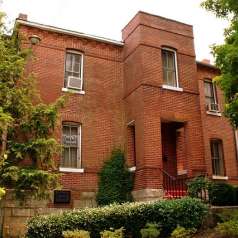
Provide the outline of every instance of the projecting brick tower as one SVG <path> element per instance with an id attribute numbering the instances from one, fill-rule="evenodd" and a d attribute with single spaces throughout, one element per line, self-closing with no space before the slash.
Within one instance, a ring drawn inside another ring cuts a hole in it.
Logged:
<path id="1" fill-rule="evenodd" d="M 194 175 L 204 173 L 206 169 L 205 165 L 201 115 L 197 75 L 197 69 L 194 50 L 193 31 L 192 26 L 172 20 L 156 16 L 141 12 L 139 12 L 128 24 L 123 30 L 124 50 L 124 76 L 125 92 L 124 96 L 126 104 L 126 117 L 128 128 L 128 140 L 136 143 L 128 143 L 128 156 L 131 163 L 136 162 L 134 197 L 138 200 L 156 199 L 163 196 L 163 178 L 166 173 L 172 176 Z"/>

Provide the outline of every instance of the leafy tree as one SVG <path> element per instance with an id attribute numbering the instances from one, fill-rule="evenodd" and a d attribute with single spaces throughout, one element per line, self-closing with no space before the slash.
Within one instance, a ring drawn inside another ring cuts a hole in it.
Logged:
<path id="1" fill-rule="evenodd" d="M 122 151 L 118 149 L 112 151 L 111 158 L 106 161 L 102 169 L 99 174 L 99 189 L 97 195 L 97 203 L 100 205 L 107 205 L 111 203 L 121 203 L 132 200 L 131 194 L 132 186 L 133 186 L 132 175 L 128 170 L 125 165 L 125 160 L 124 155 Z"/>
<path id="2" fill-rule="evenodd" d="M 60 147 L 53 135 L 57 120 L 58 111 L 63 107 L 63 98 L 59 98 L 54 104 L 47 105 L 42 102 L 37 92 L 33 75 L 26 75 L 25 67 L 28 61 L 31 60 L 31 51 L 21 48 L 20 37 L 16 29 L 11 36 L 7 35 L 3 22 L 3 14 L 0 15 L 0 186 L 2 187 L 14 189 L 18 198 L 23 197 L 26 193 L 37 198 L 44 198 L 48 196 L 50 190 L 58 186 L 58 175 L 54 172 L 55 168 L 53 159 L 54 155 L 60 152 Z"/>
<path id="3" fill-rule="evenodd" d="M 230 24 L 228 28 L 224 31 L 225 41 L 223 45 L 217 45 L 213 46 L 212 51 L 215 57 L 215 62 L 216 66 L 221 70 L 221 74 L 214 79 L 220 87 L 223 90 L 226 104 L 225 105 L 225 115 L 228 117 L 235 128 L 238 128 L 238 0 L 207 0 L 202 2 L 202 6 L 209 11 L 213 12 L 217 17 L 227 19 Z"/>

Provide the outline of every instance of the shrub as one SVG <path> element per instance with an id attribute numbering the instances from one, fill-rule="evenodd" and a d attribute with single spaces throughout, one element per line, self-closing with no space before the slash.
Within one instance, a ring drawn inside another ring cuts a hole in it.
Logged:
<path id="1" fill-rule="evenodd" d="M 189 229 L 185 229 L 184 227 L 179 226 L 172 232 L 171 237 L 172 238 L 190 238 L 195 234 L 197 230 L 194 228 Z"/>
<path id="2" fill-rule="evenodd" d="M 185 198 L 177 200 L 171 200 L 159 201 L 151 203 L 128 203 L 120 205 L 113 204 L 108 206 L 95 208 L 87 208 L 76 211 L 66 212 L 59 214 L 53 214 L 45 216 L 38 216 L 31 219 L 28 223 L 27 238 L 58 238 L 62 237 L 62 231 L 69 230 L 81 229 L 89 231 L 92 237 L 99 237 L 100 231 L 107 230 L 111 228 L 117 229 L 123 227 L 125 228 L 127 232 L 138 238 L 140 230 L 144 227 L 147 222 L 156 223 L 160 223 L 162 231 L 168 234 L 179 225 L 188 228 L 198 228 L 201 224 L 208 211 L 207 206 L 197 199 L 189 198 Z"/>
<path id="3" fill-rule="evenodd" d="M 216 213 L 216 215 L 218 222 L 225 222 L 231 220 L 238 220 L 238 210 L 232 209 L 227 209 L 225 210 L 224 210 L 220 212 Z"/>
<path id="4" fill-rule="evenodd" d="M 99 187 L 96 199 L 99 205 L 107 205 L 111 203 L 121 203 L 132 200 L 131 191 L 133 186 L 132 175 L 128 170 L 125 165 L 125 160 L 124 155 L 122 151 L 118 149 L 112 151 L 112 154 L 110 160 L 106 161 L 99 175 Z"/>
<path id="5" fill-rule="evenodd" d="M 235 186 L 234 189 L 235 197 L 235 201 L 234 205 L 238 205 L 238 186 Z"/>
<path id="6" fill-rule="evenodd" d="M 122 226 L 122 228 L 114 230 L 113 229 L 111 230 L 106 230 L 102 232 L 100 232 L 101 238 L 121 238 L 125 237 L 123 235 L 124 229 Z"/>
<path id="7" fill-rule="evenodd" d="M 66 238 L 90 238 L 90 233 L 88 231 L 82 230 L 75 230 L 73 231 L 64 231 L 63 233 L 63 237 Z"/>
<path id="8" fill-rule="evenodd" d="M 235 191 L 233 186 L 229 184 L 223 183 L 213 183 L 209 190 L 209 198 L 212 205 L 223 206 L 230 205 L 234 205 L 235 203 Z"/>
<path id="9" fill-rule="evenodd" d="M 219 237 L 220 238 L 238 238 L 238 220 L 232 220 L 222 223 L 218 224 L 216 228 L 215 229 L 215 230 L 217 233 Z"/>
<path id="10" fill-rule="evenodd" d="M 155 238 L 159 237 L 160 233 L 160 229 L 158 224 L 152 223 L 147 223 L 145 227 L 146 228 L 144 228 L 140 230 L 141 236 L 143 238 Z"/>
<path id="11" fill-rule="evenodd" d="M 205 177 L 199 176 L 200 177 L 196 177 L 189 181 L 187 185 L 188 185 L 188 192 L 189 196 L 196 198 L 199 198 L 202 193 L 207 191 L 211 185 L 211 181 L 209 181 L 209 179 Z"/>

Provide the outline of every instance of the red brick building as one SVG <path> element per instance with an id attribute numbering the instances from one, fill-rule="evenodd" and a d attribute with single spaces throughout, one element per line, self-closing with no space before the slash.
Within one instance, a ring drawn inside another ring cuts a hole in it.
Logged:
<path id="1" fill-rule="evenodd" d="M 64 145 L 64 152 L 58 160 L 59 170 L 62 174 L 62 184 L 64 189 L 71 190 L 72 198 L 70 203 L 72 207 L 82 206 L 84 201 L 93 201 L 97 187 L 97 174 L 114 147 L 120 147 L 125 151 L 130 169 L 135 175 L 135 181 L 133 193 L 136 200 L 156 199 L 164 196 L 165 186 L 165 177 L 171 176 L 175 178 L 196 176 L 202 174 L 206 174 L 214 180 L 227 181 L 234 183 L 238 183 L 238 174 L 235 133 L 228 120 L 222 116 L 223 104 L 222 92 L 212 82 L 212 78 L 220 72 L 208 62 L 196 62 L 194 46 L 193 26 L 143 12 L 138 12 L 122 31 L 122 38 L 121 42 L 27 21 L 26 15 L 21 14 L 17 20 L 21 32 L 25 37 L 24 44 L 28 47 L 32 47 L 36 59 L 27 66 L 36 75 L 41 96 L 45 102 L 54 102 L 59 96 L 69 93 L 69 100 L 61 115 L 61 124 L 57 132 L 58 140 Z"/>

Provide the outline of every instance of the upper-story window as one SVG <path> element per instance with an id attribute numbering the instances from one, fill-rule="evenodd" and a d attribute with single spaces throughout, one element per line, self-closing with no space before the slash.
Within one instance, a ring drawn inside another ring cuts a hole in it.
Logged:
<path id="1" fill-rule="evenodd" d="M 60 167 L 63 168 L 81 168 L 81 125 L 73 123 L 64 123 L 62 126 L 62 136 L 63 152 L 61 160 L 61 164 Z"/>
<path id="2" fill-rule="evenodd" d="M 67 51 L 66 54 L 65 67 L 65 71 L 64 88 L 65 88 L 76 90 L 80 90 L 80 92 L 83 88 L 83 56 L 81 53 L 73 51 Z"/>
<path id="3" fill-rule="evenodd" d="M 223 157 L 223 148 L 222 141 L 218 139 L 213 139 L 210 141 L 211 151 L 212 163 L 213 175 L 218 176 L 225 176 L 224 160 Z"/>
<path id="4" fill-rule="evenodd" d="M 176 51 L 175 51 L 171 49 L 164 48 L 163 50 L 162 48 L 162 54 L 163 72 L 163 84 L 171 87 L 175 87 L 177 88 L 179 87 L 178 82 L 177 63 L 176 55 Z"/>
<path id="5" fill-rule="evenodd" d="M 213 80 L 207 80 L 205 81 L 204 82 L 205 95 L 205 99 L 206 107 L 207 111 L 216 112 L 220 111 L 219 110 L 219 106 L 217 102 L 216 90 L 215 86 L 212 81 Z"/>

